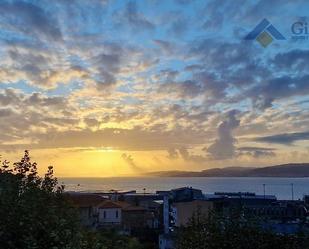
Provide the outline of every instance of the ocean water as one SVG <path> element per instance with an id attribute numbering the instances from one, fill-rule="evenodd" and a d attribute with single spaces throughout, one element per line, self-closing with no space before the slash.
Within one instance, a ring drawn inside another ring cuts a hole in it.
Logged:
<path id="1" fill-rule="evenodd" d="M 276 195 L 278 199 L 292 199 L 292 191 L 294 194 L 294 199 L 301 199 L 304 194 L 309 194 L 309 178 L 282 178 L 240 177 L 231 177 L 229 178 L 219 177 L 140 177 L 115 177 L 111 178 L 58 178 L 59 182 L 65 185 L 67 191 L 83 191 L 87 192 L 98 191 L 98 192 L 102 191 L 107 192 L 111 190 L 125 191 L 132 190 L 136 190 L 142 193 L 144 192 L 151 193 L 157 190 L 169 190 L 175 188 L 188 186 L 200 189 L 205 193 L 211 193 L 223 191 L 228 192 L 254 192 L 258 194 L 263 194 L 263 184 L 265 184 L 265 190 L 266 194 Z"/>

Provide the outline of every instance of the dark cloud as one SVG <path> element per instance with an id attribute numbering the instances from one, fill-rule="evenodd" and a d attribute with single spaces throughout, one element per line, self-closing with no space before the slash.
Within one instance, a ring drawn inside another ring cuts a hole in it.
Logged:
<path id="1" fill-rule="evenodd" d="M 97 53 L 99 54 L 90 59 L 89 63 L 90 62 L 94 70 L 94 71 L 90 76 L 97 84 L 97 88 L 100 90 L 105 90 L 110 88 L 114 86 L 117 82 L 117 77 L 119 72 L 121 68 L 125 67 L 130 60 L 130 56 L 134 55 L 135 49 L 133 48 L 128 48 L 124 45 L 121 45 L 115 42 L 113 43 L 108 43 L 104 44 L 102 51 Z"/>
<path id="2" fill-rule="evenodd" d="M 238 127 L 239 127 L 240 121 L 236 117 L 237 112 L 238 111 L 234 110 L 227 113 L 225 121 L 224 121 L 218 126 L 217 131 L 218 138 L 216 139 L 214 143 L 209 146 L 206 150 L 211 156 L 212 158 L 216 160 L 220 160 L 232 158 L 235 156 L 236 149 L 235 144 L 236 140 L 233 135 L 233 131 Z"/>
<path id="3" fill-rule="evenodd" d="M 21 95 L 16 92 L 18 91 L 8 88 L 4 90 L 3 93 L 0 93 L 0 104 L 3 106 L 7 106 L 13 104 L 19 103 L 19 101 L 21 97 Z"/>
<path id="4" fill-rule="evenodd" d="M 191 71 L 200 70 L 204 69 L 204 66 L 197 64 L 191 64 L 193 65 L 189 65 L 185 67 L 186 72 L 187 71 Z"/>
<path id="5" fill-rule="evenodd" d="M 57 108 L 62 108 L 66 106 L 67 102 L 68 101 L 64 98 L 66 97 L 55 96 L 49 97 L 44 96 L 42 93 L 33 93 L 27 98 L 25 98 L 25 104 L 32 106 L 44 106 L 51 107 L 53 106 Z"/>
<path id="6" fill-rule="evenodd" d="M 295 49 L 288 52 L 275 54 L 277 55 L 269 61 L 275 66 L 276 70 L 283 70 L 283 71 L 287 70 L 291 70 L 294 72 L 307 72 L 309 68 L 309 50 L 308 50 Z"/>
<path id="7" fill-rule="evenodd" d="M 0 2 L 0 13 L 2 16 L 2 20 L 13 26 L 21 32 L 27 35 L 30 34 L 35 34 L 41 38 L 57 41 L 62 40 L 62 36 L 61 31 L 56 19 L 52 18 L 51 13 L 48 13 L 38 6 L 31 3 L 26 2 L 22 1 L 15 1 L 11 2 L 5 1 Z"/>
<path id="8" fill-rule="evenodd" d="M 285 133 L 267 136 L 255 138 L 254 140 L 258 142 L 268 143 L 275 144 L 291 145 L 296 142 L 299 141 L 305 140 L 309 140 L 309 132 L 297 132 L 293 133 Z"/>
<path id="9" fill-rule="evenodd" d="M 227 85 L 219 80 L 217 80 L 215 75 L 204 72 L 200 72 L 195 74 L 191 80 L 179 81 L 180 82 L 174 81 L 168 81 L 165 83 L 160 85 L 158 89 L 159 93 L 171 93 L 176 95 L 181 98 L 194 98 L 199 96 L 203 96 L 207 99 L 216 99 L 217 101 L 222 100 L 225 96 L 225 92 Z"/>
<path id="10" fill-rule="evenodd" d="M 8 108 L 0 108 L 0 118 L 2 118 L 10 116 L 14 113 L 12 109 Z"/>
<path id="11" fill-rule="evenodd" d="M 270 79 L 266 83 L 254 86 L 254 87 L 247 91 L 244 95 L 251 97 L 255 106 L 262 109 L 272 106 L 272 102 L 277 99 L 280 99 L 295 96 L 305 96 L 309 94 L 309 74 L 304 76 L 295 77 L 289 76 L 284 76 L 277 78 Z"/>
<path id="12" fill-rule="evenodd" d="M 57 128 L 76 126 L 80 122 L 78 118 L 71 116 L 68 113 L 62 114 L 67 110 L 71 109 L 65 97 L 50 96 L 50 97 L 44 95 L 40 93 L 25 94 L 13 89 L 9 88 L 0 93 L 0 105 L 6 108 L 0 108 L 1 112 L 0 116 L 3 120 L 0 123 L 0 129 L 2 134 L 10 134 L 10 136 L 0 136 L 0 143 L 10 143 L 14 144 L 18 139 L 36 142 L 38 135 L 43 131 L 49 130 L 50 133 Z"/>
<path id="13" fill-rule="evenodd" d="M 96 120 L 98 119 L 92 118 L 84 118 L 84 122 L 86 123 L 88 127 L 98 127 L 100 125 L 100 121 Z"/>
<path id="14" fill-rule="evenodd" d="M 227 98 L 226 93 L 232 88 L 239 90 L 240 95 L 245 91 L 243 89 L 252 88 L 258 84 L 261 84 L 261 81 L 266 80 L 273 74 L 270 68 L 265 65 L 263 58 L 260 58 L 259 53 L 257 53 L 256 48 L 250 44 L 243 41 L 237 42 L 223 42 L 212 39 L 202 39 L 192 43 L 189 52 L 189 56 L 198 59 L 199 63 L 196 63 L 193 71 L 192 71 L 192 78 L 200 83 L 202 81 L 204 86 L 201 90 L 208 94 L 208 99 L 210 95 L 213 98 L 214 102 L 228 103 L 231 101 L 238 102 L 240 98 L 244 99 L 244 96 L 236 96 L 231 95 Z M 244 95 L 248 98 L 248 93 Z"/>
<path id="15" fill-rule="evenodd" d="M 257 49 L 244 41 L 234 42 L 224 42 L 213 39 L 200 39 L 193 42 L 189 52 L 190 56 L 199 57 L 204 64 L 206 68 L 212 69 L 216 69 L 220 72 L 224 72 L 226 70 L 230 70 L 236 67 L 244 66 L 251 63 L 255 62 L 257 58 L 255 54 L 256 50 Z"/>

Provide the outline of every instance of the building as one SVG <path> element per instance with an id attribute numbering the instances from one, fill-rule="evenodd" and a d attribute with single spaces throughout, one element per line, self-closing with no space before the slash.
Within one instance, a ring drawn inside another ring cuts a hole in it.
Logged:
<path id="1" fill-rule="evenodd" d="M 170 192 L 170 196 L 173 202 L 192 201 L 190 200 L 204 199 L 204 197 L 202 191 L 198 189 L 195 189 L 191 187 L 181 187 L 183 188 L 172 189 Z"/>
<path id="2" fill-rule="evenodd" d="M 174 224 L 175 227 L 186 226 L 194 214 L 199 214 L 203 216 L 208 216 L 211 210 L 213 210 L 214 206 L 213 202 L 212 201 L 204 200 L 192 200 L 194 201 L 184 202 L 176 202 L 172 204 L 171 209 L 171 214 Z"/>
<path id="3" fill-rule="evenodd" d="M 146 208 L 139 206 L 127 206 L 122 209 L 122 228 L 126 231 L 130 233 L 133 231 L 137 231 L 146 228 L 152 229 L 157 228 L 156 226 L 154 214 L 146 209 Z"/>
<path id="4" fill-rule="evenodd" d="M 105 200 L 97 206 L 98 210 L 98 221 L 100 226 L 120 226 L 122 223 L 122 209 L 130 204 L 126 203 L 117 201 Z"/>
<path id="5" fill-rule="evenodd" d="M 87 227 L 91 227 L 95 228 L 97 226 L 98 222 L 98 211 L 97 206 L 105 200 L 106 199 L 101 196 L 96 194 L 85 193 L 69 192 L 67 195 L 68 200 L 78 209 L 81 222 L 81 224 Z"/>
<path id="6" fill-rule="evenodd" d="M 305 205 L 302 201 L 278 201 L 268 205 L 261 205 L 249 206 L 245 208 L 246 213 L 252 215 L 273 220 L 286 221 L 305 220 L 309 215 L 309 213 L 306 206 Z"/>

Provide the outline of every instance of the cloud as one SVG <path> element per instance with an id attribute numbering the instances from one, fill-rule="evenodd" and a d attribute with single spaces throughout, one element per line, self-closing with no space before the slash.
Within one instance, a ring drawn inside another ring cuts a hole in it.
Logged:
<path id="1" fill-rule="evenodd" d="M 136 1 L 129 1 L 126 5 L 124 10 L 116 12 L 114 17 L 116 22 L 117 24 L 118 22 L 118 26 L 127 25 L 133 29 L 134 31 L 138 31 L 138 32 L 147 30 L 151 30 L 155 29 L 155 25 L 146 18 L 142 13 L 138 11 L 138 6 Z"/>
<path id="2" fill-rule="evenodd" d="M 157 39 L 156 39 L 152 41 L 154 42 L 154 43 L 163 50 L 166 54 L 171 55 L 175 51 L 175 47 L 173 43 L 163 40 Z"/>
<path id="3" fill-rule="evenodd" d="M 214 143 L 209 146 L 206 150 L 214 160 L 222 160 L 232 158 L 235 156 L 236 149 L 235 144 L 236 140 L 233 135 L 232 131 L 238 127 L 239 127 L 240 122 L 236 117 L 237 111 L 233 110 L 233 111 L 228 112 L 226 116 L 226 120 L 224 121 L 218 126 L 217 131 L 218 138 L 216 139 Z"/>
<path id="4" fill-rule="evenodd" d="M 271 79 L 267 81 L 263 84 L 255 86 L 246 92 L 245 95 L 250 96 L 255 106 L 260 109 L 264 109 L 272 106 L 273 101 L 276 100 L 290 97 L 295 96 L 305 96 L 309 94 L 309 75 L 305 75 L 303 76 L 294 76 L 296 77 L 288 76 L 284 76 Z"/>
<path id="5" fill-rule="evenodd" d="M 181 147 L 178 151 L 182 158 L 186 161 L 198 163 L 202 163 L 206 162 L 207 159 L 208 158 L 202 155 L 198 155 L 190 154 L 188 150 L 184 147 Z"/>
<path id="6" fill-rule="evenodd" d="M 78 128 L 79 118 L 72 118 L 60 116 L 59 118 L 42 116 L 39 112 L 29 113 L 25 118 L 22 114 L 12 117 L 10 125 L 4 123 L 0 124 L 0 129 L 11 134 L 13 130 L 18 133 L 21 128 L 27 126 L 40 127 L 42 129 L 25 130 L 18 135 L 27 138 L 32 139 L 33 143 L 27 145 L 22 143 L 18 144 L 10 143 L 16 147 L 23 148 L 23 147 L 32 148 L 63 148 L 86 147 L 94 147 L 103 148 L 110 147 L 121 150 L 140 151 L 155 151 L 164 150 L 181 145 L 203 142 L 201 134 L 194 131 L 187 130 L 187 131 L 182 130 L 166 131 L 160 129 L 156 130 L 149 130 L 138 127 L 130 129 L 108 128 L 97 130 L 93 130 L 88 127 L 84 129 Z M 1 144 L 0 148 L 11 147 L 6 144 Z M 14 123 L 14 119 L 20 121 Z M 44 128 L 44 132 L 40 132 Z"/>
<path id="7" fill-rule="evenodd" d="M 0 108 L 0 118 L 6 117 L 10 116 L 14 113 L 12 109 L 8 108 Z"/>
<path id="8" fill-rule="evenodd" d="M 135 164 L 137 163 L 135 163 L 133 158 L 132 155 L 129 155 L 125 153 L 123 153 L 121 157 L 122 157 L 122 158 L 130 167 L 133 171 L 137 172 L 141 172 L 144 170 Z"/>
<path id="9" fill-rule="evenodd" d="M 254 139 L 255 141 L 259 142 L 275 144 L 291 145 L 298 141 L 307 140 L 309 140 L 309 132 L 296 132 L 292 133 L 285 133 L 267 136 L 262 137 L 258 137 Z"/>
<path id="10" fill-rule="evenodd" d="M 225 92 L 227 85 L 223 82 L 217 79 L 214 74 L 210 74 L 206 72 L 200 72 L 195 74 L 190 80 L 179 81 L 175 81 L 171 78 L 166 78 L 173 81 L 168 81 L 160 85 L 158 89 L 158 93 L 165 93 L 174 94 L 180 98 L 191 98 L 202 97 L 209 101 L 216 101 L 214 102 L 220 101 L 226 96 Z"/>
<path id="11" fill-rule="evenodd" d="M 92 59 L 98 74 L 97 75 L 99 80 L 97 81 L 97 85 L 100 90 L 103 89 L 107 88 L 115 84 L 116 82 L 116 75 L 119 71 L 120 65 L 121 67 L 121 59 L 123 51 L 122 48 L 114 44 L 114 45 L 108 48 L 106 52 L 103 52 Z"/>
<path id="12" fill-rule="evenodd" d="M 154 27 L 154 25 L 149 21 L 141 14 L 138 11 L 137 7 L 137 3 L 135 1 L 131 1 L 127 4 L 126 9 L 126 15 L 128 22 L 138 28 L 151 29 L 155 28 Z"/>
<path id="13" fill-rule="evenodd" d="M 6 19 L 7 24 L 11 25 L 12 29 L 17 30 L 25 35 L 34 34 L 39 36 L 36 38 L 58 41 L 62 40 L 62 34 L 59 26 L 56 19 L 52 17 L 51 13 L 48 13 L 38 6 L 31 3 L 20 1 L 6 2 L 8 1 L 2 1 L 0 4 L 0 13 L 2 17 Z M 20 25 L 16 25 L 17 22 Z"/>
<path id="14" fill-rule="evenodd" d="M 309 50 L 294 49 L 292 50 L 287 52 L 281 53 L 276 54 L 270 61 L 276 68 L 278 70 L 291 70 L 299 72 L 304 72 L 308 71 L 309 67 Z"/>
<path id="15" fill-rule="evenodd" d="M 245 9 L 244 7 L 248 5 L 247 1 L 243 0 L 234 1 L 214 0 L 213 1 L 209 1 L 203 9 L 205 17 L 208 19 L 204 22 L 203 27 L 208 30 L 208 29 L 217 30 L 222 29 L 225 23 L 225 22 L 229 22 L 232 20 L 235 22 L 241 18 Z M 242 5 L 242 8 L 238 7 Z"/>
<path id="16" fill-rule="evenodd" d="M 238 154 L 238 156 L 244 156 L 242 155 L 250 156 L 255 158 L 266 157 L 273 157 L 277 154 L 273 151 L 277 150 L 275 148 L 271 148 L 255 147 L 239 147 L 241 148 L 237 148 Z"/>
<path id="17" fill-rule="evenodd" d="M 177 149 L 173 148 L 170 148 L 166 151 L 168 152 L 168 156 L 166 156 L 170 159 L 177 159 L 179 156 Z"/>

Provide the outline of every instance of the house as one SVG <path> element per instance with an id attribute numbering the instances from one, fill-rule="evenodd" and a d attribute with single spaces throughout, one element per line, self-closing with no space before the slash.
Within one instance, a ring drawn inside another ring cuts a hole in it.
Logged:
<path id="1" fill-rule="evenodd" d="M 105 200 L 102 196 L 95 194 L 85 193 L 70 192 L 66 193 L 67 198 L 72 204 L 74 206 L 78 209 L 81 222 L 81 224 L 87 227 L 96 227 L 96 226 L 98 222 L 98 214 L 97 205 Z"/>
<path id="2" fill-rule="evenodd" d="M 97 206 L 98 210 L 98 221 L 101 226 L 120 226 L 122 223 L 122 209 L 125 207 L 129 206 L 130 204 L 123 202 L 117 201 L 105 200 Z"/>

